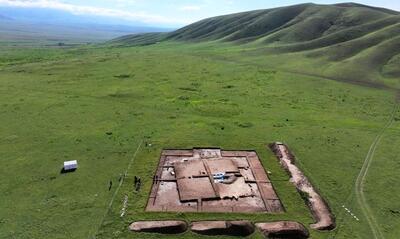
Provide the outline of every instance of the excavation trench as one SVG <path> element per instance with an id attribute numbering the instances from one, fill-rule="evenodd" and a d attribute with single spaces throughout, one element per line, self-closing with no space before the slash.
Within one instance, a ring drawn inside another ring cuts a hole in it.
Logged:
<path id="1" fill-rule="evenodd" d="M 330 230 L 335 228 L 335 220 L 333 215 L 328 205 L 318 192 L 313 186 L 308 179 L 303 173 L 295 164 L 295 158 L 288 148 L 285 144 L 276 142 L 269 145 L 271 149 L 275 154 L 279 160 L 282 166 L 289 174 L 291 176 L 290 181 L 294 184 L 296 188 L 302 195 L 307 195 L 303 198 L 310 209 L 314 219 L 315 223 L 310 225 L 311 229 L 322 230 Z"/>

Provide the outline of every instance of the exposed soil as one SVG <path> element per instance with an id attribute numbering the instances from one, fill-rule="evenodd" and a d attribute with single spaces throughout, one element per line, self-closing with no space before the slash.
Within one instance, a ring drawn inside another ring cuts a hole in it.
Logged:
<path id="1" fill-rule="evenodd" d="M 252 234 L 255 230 L 254 225 L 248 221 L 200 221 L 198 222 L 193 222 L 191 226 L 191 230 L 196 233 L 206 235 L 222 235 L 241 236 L 243 237 Z"/>
<path id="2" fill-rule="evenodd" d="M 297 222 L 291 221 L 277 221 L 279 222 L 257 223 L 255 224 L 258 229 L 268 238 L 283 238 L 287 239 L 289 238 L 298 239 L 307 238 L 309 237 L 309 233 L 307 229 L 301 224 Z"/>
<path id="3" fill-rule="evenodd" d="M 171 234 L 175 234 L 182 233 L 186 231 L 188 227 L 186 222 L 182 221 L 138 221 L 140 222 L 136 222 L 132 223 L 129 227 L 129 230 L 136 232 L 145 232 L 154 233 Z"/>
<path id="4" fill-rule="evenodd" d="M 163 150 L 155 177 L 146 210 L 150 211 L 200 212 L 282 212 L 283 208 L 279 199 L 257 155 L 254 151 L 225 151 L 218 149 L 195 149 L 191 150 Z"/>
<path id="5" fill-rule="evenodd" d="M 284 169 L 289 173 L 291 177 L 290 181 L 296 186 L 297 190 L 307 195 L 305 199 L 307 204 L 309 207 L 316 222 L 310 225 L 311 228 L 319 230 L 330 230 L 335 228 L 335 220 L 333 215 L 330 210 L 329 206 L 312 185 L 307 178 L 302 172 L 295 164 L 295 158 L 286 145 L 282 143 L 276 143 L 270 144 L 270 147 L 276 155 Z"/>

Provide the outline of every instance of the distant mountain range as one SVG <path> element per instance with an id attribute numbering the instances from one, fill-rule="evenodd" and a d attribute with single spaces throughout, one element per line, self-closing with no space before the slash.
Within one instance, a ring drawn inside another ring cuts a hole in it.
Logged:
<path id="1" fill-rule="evenodd" d="M 69 12 L 55 9 L 33 8 L 9 7 L 0 7 L 0 16 L 11 18 L 18 21 L 23 21 L 31 23 L 64 24 L 88 24 L 111 25 L 121 25 L 134 27 L 138 26 L 143 27 L 155 27 L 150 25 L 139 22 L 130 21 L 117 18 L 99 16 L 91 15 L 83 15 L 73 14 Z"/>
<path id="2" fill-rule="evenodd" d="M 77 15 L 69 13 L 64 11 L 35 8 L 0 7 L 0 41 L 35 42 L 41 41 L 50 43 L 54 41 L 56 42 L 60 41 L 81 43 L 86 42 L 99 42 L 112 39 L 124 35 L 151 32 L 163 32 L 170 31 L 170 29 L 155 27 L 137 22 L 133 22 L 104 17 Z"/>
<path id="3" fill-rule="evenodd" d="M 12 18 L 1 15 L 0 16 L 0 20 L 12 20 Z"/>

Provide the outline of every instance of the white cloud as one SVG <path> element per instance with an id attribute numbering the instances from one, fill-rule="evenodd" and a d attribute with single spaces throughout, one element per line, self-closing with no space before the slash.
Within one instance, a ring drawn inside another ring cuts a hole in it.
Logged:
<path id="1" fill-rule="evenodd" d="M 138 2 L 135 0 L 112 0 L 112 2 L 115 2 L 115 6 L 120 8 L 131 7 L 129 6 L 133 6 Z"/>
<path id="2" fill-rule="evenodd" d="M 66 3 L 61 2 L 56 0 L 0 0 L 0 5 L 5 6 L 19 7 L 34 8 L 44 8 L 67 11 L 73 14 L 80 15 L 92 15 L 110 17 L 120 18 L 133 21 L 138 21 L 146 23 L 176 24 L 186 24 L 191 21 L 180 19 L 175 19 L 158 15 L 149 14 L 145 12 L 132 12 L 124 10 L 113 9 L 107 8 L 97 7 L 81 5 L 77 5 Z"/>
<path id="3" fill-rule="evenodd" d="M 187 5 L 189 6 L 183 6 L 179 8 L 179 10 L 184 11 L 197 11 L 201 9 L 201 6 L 191 5 Z"/>

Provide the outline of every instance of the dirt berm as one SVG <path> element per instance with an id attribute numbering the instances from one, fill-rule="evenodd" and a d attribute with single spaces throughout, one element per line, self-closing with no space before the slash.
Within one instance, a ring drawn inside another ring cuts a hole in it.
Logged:
<path id="1" fill-rule="evenodd" d="M 275 238 L 296 239 L 304 239 L 309 237 L 309 233 L 307 229 L 301 224 L 297 222 L 291 221 L 277 221 L 279 222 L 257 223 L 256 222 L 256 227 L 263 233 L 266 238 Z"/>
<path id="2" fill-rule="evenodd" d="M 204 235 L 220 235 L 239 236 L 243 237 L 252 234 L 255 230 L 254 225 L 248 221 L 199 221 L 197 222 L 192 222 L 191 226 L 191 230 L 196 233 Z"/>
<path id="3" fill-rule="evenodd" d="M 154 233 L 171 234 L 175 234 L 182 233 L 186 231 L 188 227 L 186 222 L 182 221 L 139 221 L 133 223 L 129 226 L 129 230 L 136 232 L 150 232 Z"/>
<path id="4" fill-rule="evenodd" d="M 310 225 L 311 229 L 322 230 L 330 230 L 335 228 L 335 219 L 331 212 L 329 206 L 312 185 L 308 179 L 303 173 L 295 164 L 295 158 L 286 145 L 282 143 L 275 143 L 268 145 L 275 154 L 279 160 L 282 167 L 291 175 L 290 181 L 294 184 L 298 191 L 306 196 L 303 197 L 309 207 L 316 222 Z"/>

